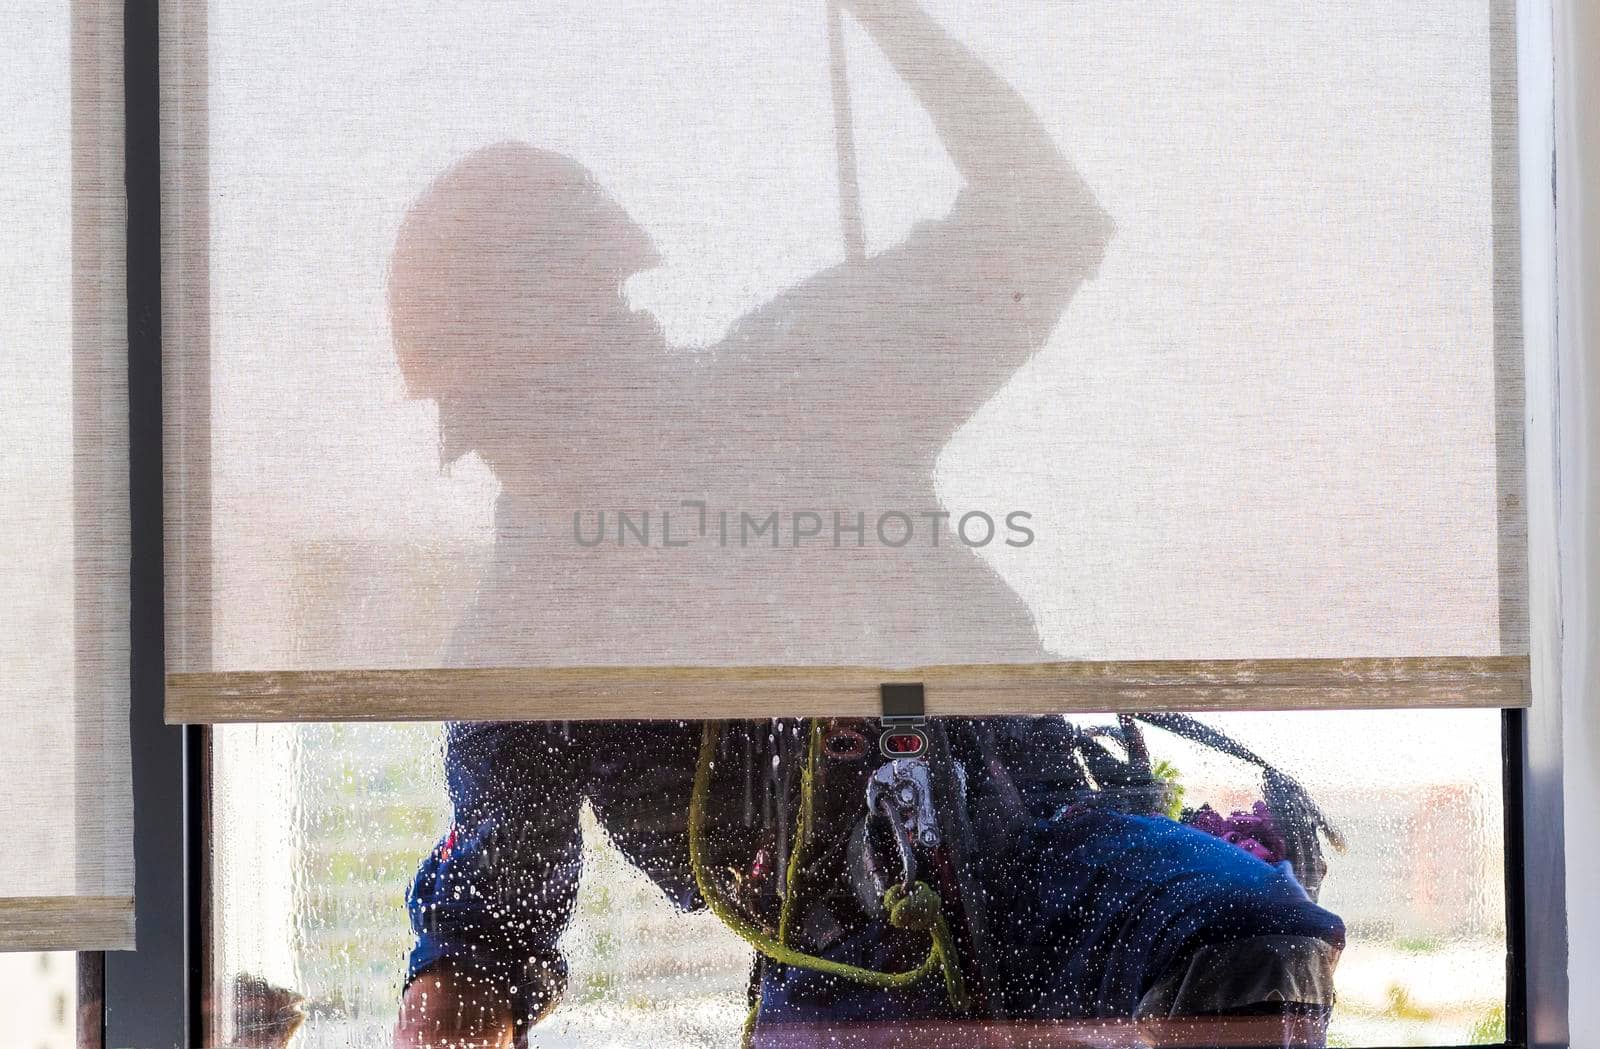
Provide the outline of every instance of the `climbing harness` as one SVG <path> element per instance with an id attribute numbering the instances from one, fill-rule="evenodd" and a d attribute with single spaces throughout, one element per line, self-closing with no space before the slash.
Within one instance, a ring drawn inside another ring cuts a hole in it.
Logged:
<path id="1" fill-rule="evenodd" d="M 805 758 L 799 775 L 799 810 L 795 817 L 792 843 L 779 855 L 784 887 L 775 936 L 744 914 L 707 867 L 705 827 L 712 775 L 725 723 L 709 720 L 703 727 L 689 805 L 688 852 L 694 883 L 710 911 L 727 927 L 771 962 L 845 979 L 878 990 L 906 989 L 940 971 L 949 1005 L 961 1012 L 972 1004 L 962 973 L 956 938 L 944 914 L 942 897 L 921 877 L 913 847 L 942 845 L 945 832 L 937 819 L 943 808 L 934 791 L 925 759 L 894 759 L 879 767 L 867 783 L 868 820 L 885 819 L 892 831 L 902 868 L 898 879 L 875 875 L 863 903 L 878 889 L 890 927 L 928 933 L 930 950 L 915 969 L 883 971 L 829 959 L 800 950 L 792 944 L 808 850 L 815 832 L 819 762 L 860 760 L 866 747 L 860 733 L 826 729 L 824 719 L 807 719 Z M 1141 713 L 1119 716 L 1117 728 L 1081 731 L 1074 747 L 1094 782 L 1089 793 L 1143 810 L 1164 789 L 1153 775 L 1148 751 L 1135 722 L 1148 724 L 1255 765 L 1262 771 L 1272 805 L 1302 827 L 1313 855 L 1296 863 L 1296 873 L 1314 897 L 1322 866 L 1314 844 L 1319 831 L 1338 849 L 1344 840 L 1297 782 L 1227 735 L 1183 714 Z M 955 761 L 952 796 L 942 804 L 964 805 L 966 770 Z M 1129 758 L 1123 763 L 1098 746 L 1086 746 L 1096 736 L 1108 736 L 1119 742 Z M 745 1043 L 750 1043 L 760 1002 L 754 1001 L 744 1027 Z"/>
<path id="2" fill-rule="evenodd" d="M 690 800 L 688 837 L 690 865 L 696 886 L 710 911 L 726 926 L 765 957 L 777 963 L 847 979 L 880 990 L 912 987 L 936 970 L 941 970 L 947 998 L 954 1009 L 964 1010 L 968 1003 L 954 937 L 941 909 L 941 897 L 923 881 L 891 885 L 882 898 L 890 926 L 900 929 L 925 931 L 931 941 L 927 958 L 916 968 L 899 972 L 886 972 L 827 959 L 798 950 L 789 944 L 805 852 L 814 826 L 816 766 L 823 747 L 822 721 L 811 719 L 806 761 L 801 773 L 796 839 L 786 870 L 786 891 L 781 907 L 777 936 L 772 937 L 741 914 L 707 869 L 704 852 L 704 824 L 712 771 L 723 722 L 712 721 L 705 723 Z"/>

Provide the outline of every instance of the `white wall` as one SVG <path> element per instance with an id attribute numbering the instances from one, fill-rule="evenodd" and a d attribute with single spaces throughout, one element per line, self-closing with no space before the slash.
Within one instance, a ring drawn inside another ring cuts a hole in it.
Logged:
<path id="1" fill-rule="evenodd" d="M 1600 654 L 1596 650 L 1596 633 L 1600 626 L 1600 452 L 1600 5 L 1590 0 L 1556 0 L 1557 173 L 1561 398 L 1563 613 L 1562 678 L 1565 791 L 1565 820 L 1571 1043 L 1575 1047 L 1600 1046 L 1600 953 L 1600 752 Z"/>

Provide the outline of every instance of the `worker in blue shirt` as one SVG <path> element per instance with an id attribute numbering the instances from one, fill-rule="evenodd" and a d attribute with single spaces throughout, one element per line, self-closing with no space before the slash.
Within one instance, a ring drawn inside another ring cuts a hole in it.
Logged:
<path id="1" fill-rule="evenodd" d="M 847 721 L 482 723 L 451 727 L 447 765 L 455 816 L 450 831 L 423 863 L 408 898 L 415 932 L 402 1030 L 415 1046 L 476 1037 L 511 1045 L 559 1001 L 567 970 L 556 945 L 570 919 L 583 860 L 577 813 L 586 799 L 614 845 L 684 911 L 710 904 L 763 953 L 752 991 L 752 1044 L 765 1047 L 851 1044 L 965 1046 L 974 1022 L 1025 1030 L 1083 1020 L 1226 1022 L 1262 1040 L 1229 1044 L 1320 1045 L 1333 999 L 1332 973 L 1344 941 L 1340 919 L 1313 903 L 1304 884 L 1321 878 L 1313 826 L 1277 864 L 1164 815 L 1161 784 L 1129 759 L 1142 740 L 1092 735 L 1059 718 L 942 719 L 933 724 L 956 788 L 952 796 L 917 800 L 960 807 L 955 819 L 925 821 L 938 848 L 918 838 L 915 880 L 937 898 L 946 956 L 916 979 L 882 987 L 839 966 L 882 977 L 915 972 L 930 955 L 932 922 L 899 928 L 881 902 L 902 879 L 896 831 L 915 828 L 915 806 L 875 813 L 873 784 L 893 785 L 891 773 L 939 761 L 885 758 L 870 727 Z"/>

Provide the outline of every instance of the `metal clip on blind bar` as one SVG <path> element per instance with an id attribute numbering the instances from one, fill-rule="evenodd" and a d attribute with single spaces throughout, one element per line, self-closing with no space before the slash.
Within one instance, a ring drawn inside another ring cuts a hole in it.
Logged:
<path id="1" fill-rule="evenodd" d="M 926 724 L 924 685 L 920 682 L 912 683 L 884 683 L 880 685 L 881 720 L 883 730 L 879 738 L 880 754 L 889 759 L 923 757 L 928 751 L 929 740 L 922 727 Z"/>

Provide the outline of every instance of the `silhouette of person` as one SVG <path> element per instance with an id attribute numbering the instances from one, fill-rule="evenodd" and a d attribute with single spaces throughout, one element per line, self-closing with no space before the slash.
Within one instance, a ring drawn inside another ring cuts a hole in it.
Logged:
<path id="1" fill-rule="evenodd" d="M 627 277 L 659 263 L 649 237 L 579 163 L 517 142 L 475 151 L 438 178 L 409 209 L 393 252 L 390 286 L 392 328 L 409 394 L 437 402 L 444 458 L 476 450 L 500 481 L 495 557 L 452 648 L 451 662 L 467 665 L 845 663 L 864 665 L 1036 661 L 1044 656 L 1029 609 L 992 569 L 951 532 L 957 522 L 921 516 L 939 509 L 934 462 L 955 431 L 1044 344 L 1075 289 L 1095 270 L 1111 223 L 1045 128 L 1013 89 L 906 0 L 863 0 L 850 7 L 924 106 L 965 184 L 952 210 L 888 250 L 823 271 L 743 317 L 721 343 L 697 352 L 669 347 L 651 315 L 631 310 L 621 290 Z M 574 541 L 575 512 L 594 528 L 597 514 L 667 508 L 682 548 Z M 794 544 L 787 526 L 750 541 L 739 512 L 759 520 L 772 511 L 814 510 L 822 534 Z M 919 534 L 904 546 L 898 517 L 876 535 L 883 510 L 902 512 Z M 718 510 L 732 510 L 735 539 L 718 542 Z M 680 501 L 704 503 L 713 526 L 700 535 L 698 514 Z"/>
<path id="2" fill-rule="evenodd" d="M 651 316 L 628 308 L 622 282 L 659 262 L 649 237 L 579 163 L 515 142 L 470 154 L 431 184 L 405 217 L 391 262 L 390 319 L 408 392 L 437 403 L 444 460 L 475 451 L 500 480 L 494 558 L 447 657 L 453 665 L 949 663 L 1039 659 L 1043 653 L 1028 609 L 981 558 L 953 538 L 909 550 L 871 541 L 772 546 L 701 540 L 683 548 L 573 541 L 573 513 L 704 503 L 709 513 L 803 509 L 847 515 L 936 510 L 935 459 L 957 429 L 1042 346 L 1076 288 L 1092 275 L 1112 231 L 1107 215 L 1025 101 L 911 0 L 848 0 L 847 6 L 922 104 L 965 184 L 951 212 L 884 251 L 822 271 L 742 318 L 720 344 L 694 352 L 669 347 Z M 566 970 L 555 943 L 571 918 L 582 854 L 577 814 L 586 799 L 616 846 L 682 908 L 700 904 L 687 861 L 686 815 L 699 728 L 669 721 L 450 725 L 446 764 L 454 815 L 450 832 L 423 864 L 408 899 L 416 936 L 397 1036 L 399 1044 L 507 1044 L 560 999 Z M 1024 857 L 993 840 L 994 896 L 1016 905 L 1002 921 L 1020 921 L 1048 890 L 1063 915 L 1094 906 L 1105 867 L 1150 868 L 1148 892 L 1166 891 L 1197 863 L 1212 865 L 1228 899 L 1169 893 L 1203 914 L 1191 936 L 1154 946 L 1115 943 L 1114 925 L 1042 924 L 1017 957 L 1081 957 L 1081 970 L 1055 984 L 1029 971 L 997 990 L 1037 1016 L 1124 1015 L 1172 988 L 1202 932 L 1213 940 L 1288 930 L 1325 964 L 1343 932 L 1281 873 L 1173 824 L 1106 823 L 1098 837 L 1079 821 L 1069 844 L 1054 823 Z M 1041 820 L 1075 780 L 1063 757 L 1074 734 L 1061 719 L 997 719 L 972 723 L 973 798 L 1033 796 Z M 722 852 L 747 858 L 763 848 L 793 784 L 767 788 L 760 818 L 726 795 L 713 799 Z M 763 1008 L 793 1016 L 882 1009 L 882 994 L 847 1001 L 763 969 Z M 734 731 L 748 768 L 772 769 L 795 729 L 747 722 Z M 1241 901 L 1259 900 L 1276 925 L 1249 924 Z M 1037 886 L 1017 890 L 1013 873 L 1042 864 Z M 860 790 L 840 789 L 829 803 L 852 813 Z M 1117 993 L 1073 998 L 1099 981 Z M 1070 883 L 1050 871 L 1080 865 Z M 956 601 L 961 614 L 928 615 Z M 673 518 L 683 535 L 695 514 Z"/>

